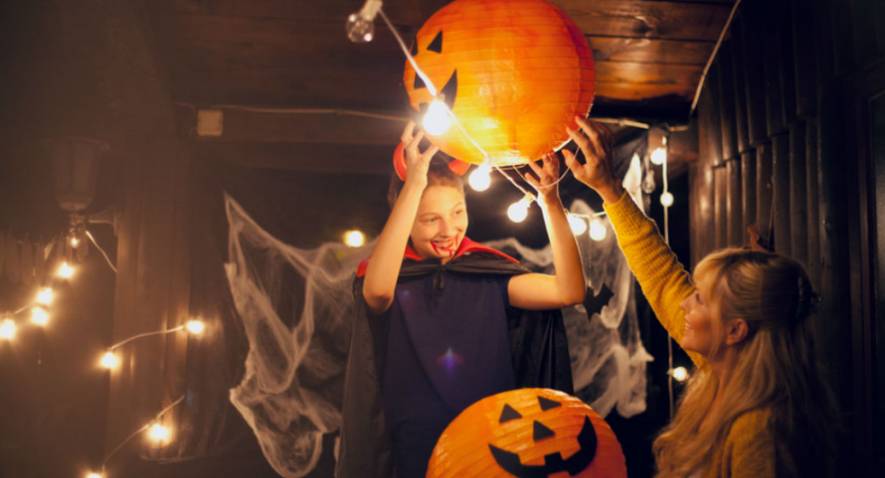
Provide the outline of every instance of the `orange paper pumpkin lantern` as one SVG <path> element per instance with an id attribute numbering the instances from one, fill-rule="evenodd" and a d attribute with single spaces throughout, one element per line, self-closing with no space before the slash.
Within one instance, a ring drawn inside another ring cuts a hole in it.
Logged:
<path id="1" fill-rule="evenodd" d="M 595 73 L 592 53 L 582 31 L 558 7 L 546 0 L 456 0 L 436 12 L 418 31 L 412 53 L 418 65 L 426 74 L 464 128 L 454 126 L 439 136 L 432 136 L 431 141 L 447 154 L 463 161 L 478 164 L 484 161 L 483 150 L 496 165 L 521 164 L 562 147 L 568 139 L 565 129 L 575 115 L 583 117 L 589 112 L 594 96 Z M 416 111 L 426 111 L 433 97 L 422 79 L 407 61 L 403 80 L 412 106 Z"/>
<path id="2" fill-rule="evenodd" d="M 448 425 L 435 446 L 428 468 L 427 478 L 507 477 L 574 477 L 619 478 L 626 477 L 625 459 L 619 442 L 605 420 L 579 399 L 555 390 L 535 388 L 507 391 L 482 399 L 466 409 Z"/>

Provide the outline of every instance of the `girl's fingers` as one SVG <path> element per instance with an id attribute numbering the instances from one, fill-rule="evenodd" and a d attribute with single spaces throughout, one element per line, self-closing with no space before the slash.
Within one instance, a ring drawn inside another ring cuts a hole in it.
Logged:
<path id="1" fill-rule="evenodd" d="M 581 149 L 585 151 L 589 151 L 589 141 L 586 135 L 579 131 L 573 130 L 567 126 L 566 131 L 571 138 Z"/>
<path id="2" fill-rule="evenodd" d="M 543 171 L 542 167 L 538 166 L 535 161 L 529 161 L 528 164 L 529 166 L 532 170 L 538 177 L 542 177 L 543 173 Z"/>
<path id="3" fill-rule="evenodd" d="M 428 161 L 439 151 L 439 147 L 438 147 L 434 145 L 430 147 L 423 153 L 422 157 Z"/>
<path id="4" fill-rule="evenodd" d="M 526 172 L 524 175 L 525 180 L 536 189 L 540 189 L 540 184 L 538 180 L 530 173 Z"/>
<path id="5" fill-rule="evenodd" d="M 405 145 L 410 143 L 413 135 L 414 129 L 416 125 L 413 121 L 408 121 L 408 122 L 402 134 L 401 138 L 401 142 Z"/>
<path id="6" fill-rule="evenodd" d="M 545 156 L 544 163 L 544 169 L 550 176 L 554 178 L 558 177 L 559 173 L 559 163 L 558 159 L 555 154 L 551 153 Z"/>
<path id="7" fill-rule="evenodd" d="M 414 136 L 411 140 L 406 147 L 406 150 L 411 152 L 416 155 L 417 155 L 419 145 L 424 136 L 424 130 L 420 130 Z"/>
<path id="8" fill-rule="evenodd" d="M 595 155 L 601 160 L 606 157 L 606 150 L 603 146 L 601 136 L 599 132 L 596 128 L 591 128 L 592 133 L 588 135 L 593 146 L 595 150 Z"/>
<path id="9" fill-rule="evenodd" d="M 564 161 L 566 165 L 576 178 L 584 177 L 584 166 L 578 162 L 575 156 L 571 151 L 567 150 L 563 150 Z"/>
<path id="10" fill-rule="evenodd" d="M 606 150 L 602 146 L 599 129 L 598 131 L 596 124 L 592 123 L 586 119 L 575 116 L 575 120 L 587 137 L 589 145 L 592 147 L 592 154 L 600 158 L 605 157 Z"/>

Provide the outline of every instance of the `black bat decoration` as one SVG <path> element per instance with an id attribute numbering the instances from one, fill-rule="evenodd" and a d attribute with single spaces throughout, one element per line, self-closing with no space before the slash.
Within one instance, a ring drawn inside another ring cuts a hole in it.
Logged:
<path id="1" fill-rule="evenodd" d="M 593 315 L 601 312 L 604 306 L 606 306 L 614 295 L 614 294 L 604 282 L 598 294 L 594 292 L 592 288 L 587 289 L 583 305 L 584 305 L 588 318 L 592 318 Z"/>

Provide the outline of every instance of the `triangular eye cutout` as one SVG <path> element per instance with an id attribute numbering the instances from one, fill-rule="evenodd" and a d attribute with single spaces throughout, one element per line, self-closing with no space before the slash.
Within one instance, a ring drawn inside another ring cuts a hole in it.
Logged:
<path id="1" fill-rule="evenodd" d="M 533 440 L 535 442 L 549 438 L 555 436 L 555 432 L 542 424 L 538 421 L 534 421 Z"/>
<path id="2" fill-rule="evenodd" d="M 552 409 L 560 406 L 560 403 L 546 398 L 539 395 L 538 399 L 540 407 L 544 411 Z"/>
<path id="3" fill-rule="evenodd" d="M 432 51 L 437 53 L 441 53 L 443 45 L 442 43 L 443 39 L 441 30 L 434 38 L 431 42 L 427 47 L 428 51 Z"/>
<path id="4" fill-rule="evenodd" d="M 505 404 L 499 419 L 499 423 L 504 423 L 511 420 L 522 418 L 522 415 L 520 414 L 514 409 L 510 405 Z"/>

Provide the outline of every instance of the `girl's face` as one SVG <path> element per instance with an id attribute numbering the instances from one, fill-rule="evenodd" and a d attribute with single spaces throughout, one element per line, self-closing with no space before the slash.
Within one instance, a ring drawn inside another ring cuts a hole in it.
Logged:
<path id="1" fill-rule="evenodd" d="M 444 185 L 432 185 L 425 188 L 410 235 L 412 246 L 421 257 L 428 258 L 439 258 L 445 261 L 452 258 L 464 237 L 468 224 L 468 218 L 464 194 L 458 188 Z"/>
<path id="2" fill-rule="evenodd" d="M 714 308 L 711 300 L 713 293 L 712 281 L 704 281 L 705 277 L 697 278 L 695 292 L 680 304 L 685 314 L 685 327 L 684 334 L 680 342 L 683 349 L 698 353 L 709 358 L 714 351 L 721 350 L 724 344 L 723 327 L 718 313 L 714 312 Z"/>

